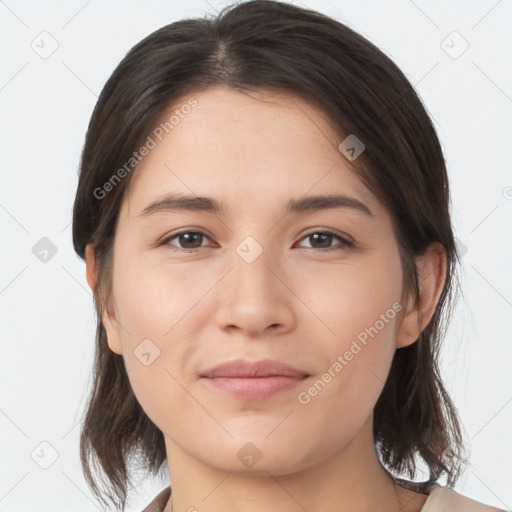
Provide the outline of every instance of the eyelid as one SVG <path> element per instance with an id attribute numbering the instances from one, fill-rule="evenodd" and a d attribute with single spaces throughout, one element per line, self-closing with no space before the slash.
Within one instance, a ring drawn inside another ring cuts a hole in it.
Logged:
<path id="1" fill-rule="evenodd" d="M 310 236 L 318 233 L 331 235 L 337 238 L 341 241 L 344 246 L 351 247 L 355 247 L 355 242 L 352 237 L 348 235 L 333 229 L 329 228 L 315 228 L 305 233 L 300 237 L 299 242 Z M 334 246 L 332 247 L 320 249 L 308 248 L 318 251 L 324 251 L 334 250 L 338 247 Z"/>
<path id="2" fill-rule="evenodd" d="M 173 240 L 183 234 L 192 233 L 196 233 L 201 234 L 212 241 L 212 237 L 204 230 L 200 228 L 190 227 L 189 228 L 185 228 L 175 232 L 165 235 L 157 245 L 159 246 L 164 245 L 171 245 L 169 241 Z M 201 246 L 196 248 L 190 249 L 185 249 L 175 246 L 171 246 L 178 251 L 193 252 L 201 248 L 206 246 Z"/>

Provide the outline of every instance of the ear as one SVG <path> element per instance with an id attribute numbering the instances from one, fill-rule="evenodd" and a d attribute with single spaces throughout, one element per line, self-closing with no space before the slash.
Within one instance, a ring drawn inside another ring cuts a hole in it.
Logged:
<path id="1" fill-rule="evenodd" d="M 400 348 L 410 345 L 416 341 L 433 316 L 437 304 L 443 289 L 446 277 L 446 256 L 444 248 L 439 242 L 433 242 L 422 255 L 416 258 L 416 265 L 418 277 L 418 284 L 420 295 L 419 299 L 415 305 L 413 297 L 409 296 L 407 307 L 397 334 L 396 348 Z"/>
<path id="2" fill-rule="evenodd" d="M 104 308 L 102 319 L 102 323 L 107 335 L 107 341 L 110 349 L 115 353 L 122 354 L 122 345 L 119 333 L 119 326 L 111 309 L 110 304 L 106 304 Z M 87 281 L 97 300 L 103 300 L 103 298 L 96 295 L 97 279 L 97 262 L 93 246 L 91 244 L 87 244 L 85 248 L 86 277 Z"/>
<path id="3" fill-rule="evenodd" d="M 85 248 L 86 277 L 86 279 L 94 295 L 96 289 L 97 275 L 97 268 L 95 255 L 94 250 L 92 244 L 87 244 Z"/>

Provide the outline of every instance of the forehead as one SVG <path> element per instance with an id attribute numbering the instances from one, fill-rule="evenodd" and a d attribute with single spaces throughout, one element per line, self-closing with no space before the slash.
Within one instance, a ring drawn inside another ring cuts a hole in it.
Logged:
<path id="1" fill-rule="evenodd" d="M 254 212 L 262 207 L 280 206 L 295 198 L 309 194 L 323 194 L 337 192 L 353 196 L 377 209 L 378 202 L 357 176 L 337 147 L 345 136 L 339 134 L 325 115 L 311 104 L 292 94 L 267 90 L 245 93 L 223 86 L 184 96 L 175 101 L 171 108 L 162 113 L 150 135 L 154 146 L 141 161 L 134 172 L 122 207 L 131 211 L 130 216 L 135 216 L 152 200 L 169 192 L 216 197 L 226 205 L 236 200 L 239 208 Z"/>

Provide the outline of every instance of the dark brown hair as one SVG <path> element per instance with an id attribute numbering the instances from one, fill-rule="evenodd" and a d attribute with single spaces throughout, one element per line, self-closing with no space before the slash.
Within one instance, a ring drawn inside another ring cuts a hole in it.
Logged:
<path id="1" fill-rule="evenodd" d="M 416 477 L 419 459 L 428 467 L 431 482 L 445 476 L 449 485 L 454 484 L 461 471 L 463 450 L 461 428 L 456 411 L 441 381 L 438 365 L 439 347 L 452 311 L 458 259 L 449 212 L 449 190 L 444 158 L 434 127 L 417 93 L 399 68 L 372 43 L 343 24 L 317 12 L 271 0 L 253 0 L 227 7 L 217 16 L 177 21 L 154 32 L 133 47 L 114 71 L 102 91 L 90 121 L 83 150 L 73 216 L 73 244 L 78 256 L 84 258 L 86 244 L 92 244 L 98 262 L 98 284 L 94 296 L 97 315 L 96 350 L 93 381 L 81 432 L 80 454 L 86 480 L 97 497 L 106 504 L 103 495 L 124 511 L 134 464 L 156 476 L 165 466 L 166 454 L 162 432 L 152 423 L 136 400 L 128 379 L 122 356 L 109 350 L 101 318 L 111 292 L 111 260 L 116 221 L 125 190 L 137 166 L 111 188 L 105 198 L 98 198 L 98 192 L 141 146 L 159 118 L 182 97 L 223 84 L 243 92 L 266 89 L 287 92 L 314 104 L 336 129 L 341 142 L 346 135 L 354 134 L 365 143 L 365 152 L 349 164 L 365 184 L 390 211 L 397 236 L 404 275 L 404 290 L 418 299 L 418 278 L 413 257 L 422 254 L 431 242 L 440 242 L 446 251 L 447 278 L 431 321 L 413 345 L 396 350 L 388 378 L 374 410 L 374 440 L 383 465 L 396 476 Z M 102 492 L 99 480 L 107 484 Z"/>

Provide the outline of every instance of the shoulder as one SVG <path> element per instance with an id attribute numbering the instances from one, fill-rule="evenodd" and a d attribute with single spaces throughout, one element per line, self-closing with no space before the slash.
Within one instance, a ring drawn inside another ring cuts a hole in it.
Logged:
<path id="1" fill-rule="evenodd" d="M 171 495 L 171 490 L 170 486 L 161 491 L 148 505 L 142 512 L 163 512 Z"/>
<path id="2" fill-rule="evenodd" d="M 434 484 L 429 489 L 428 498 L 420 512 L 505 512 L 504 510 L 486 505 L 462 495 L 451 488 Z"/>
<path id="3" fill-rule="evenodd" d="M 428 488 L 428 498 L 420 512 L 506 512 L 505 510 L 486 505 L 460 494 L 451 488 L 433 484 Z M 171 490 L 170 486 L 161 491 L 142 512 L 163 512 L 171 496 Z"/>

